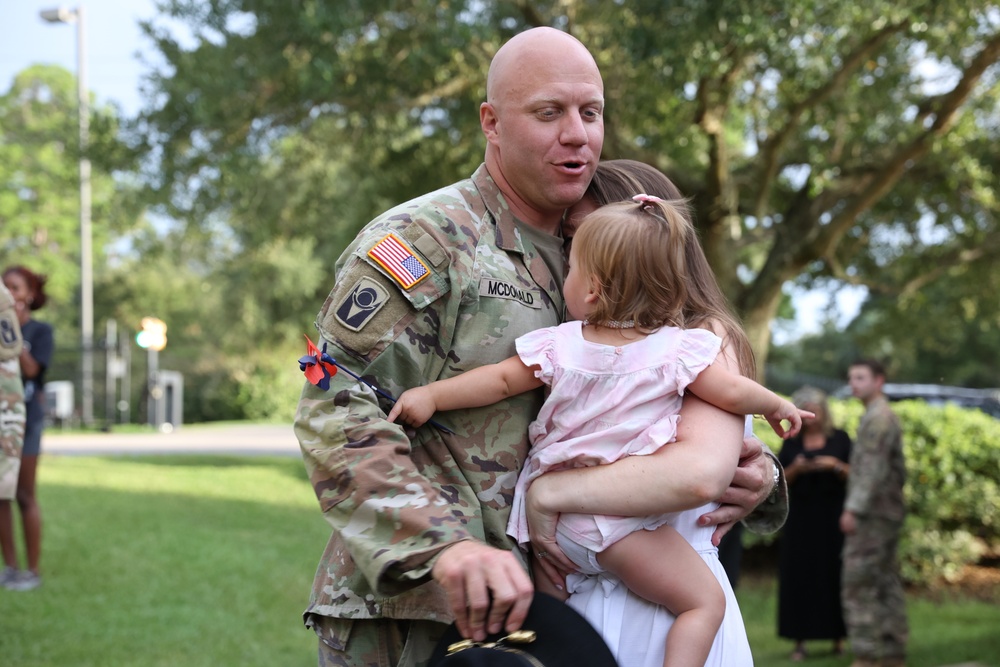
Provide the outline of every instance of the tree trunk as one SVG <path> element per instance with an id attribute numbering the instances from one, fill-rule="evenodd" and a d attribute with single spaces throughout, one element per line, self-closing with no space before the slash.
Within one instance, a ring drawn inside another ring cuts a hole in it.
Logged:
<path id="1" fill-rule="evenodd" d="M 753 303 L 742 315 L 744 327 L 755 355 L 758 381 L 764 381 L 764 370 L 769 351 L 770 339 L 770 325 L 776 314 L 782 298 L 782 293 L 779 287 Z"/>

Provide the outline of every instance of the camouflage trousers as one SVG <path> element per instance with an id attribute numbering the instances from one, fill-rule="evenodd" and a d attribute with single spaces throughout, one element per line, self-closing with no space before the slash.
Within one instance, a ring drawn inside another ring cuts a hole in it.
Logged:
<path id="1" fill-rule="evenodd" d="M 858 517 L 856 533 L 846 536 L 843 554 L 842 603 L 852 650 L 856 657 L 874 660 L 905 657 L 908 628 L 905 606 L 905 599 L 896 555 L 901 525 L 899 521 L 869 517 Z"/>
<path id="2" fill-rule="evenodd" d="M 425 667 L 438 640 L 446 630 L 447 625 L 431 621 L 390 619 L 344 619 L 311 615 L 306 623 L 316 632 L 318 639 L 318 667 Z"/>

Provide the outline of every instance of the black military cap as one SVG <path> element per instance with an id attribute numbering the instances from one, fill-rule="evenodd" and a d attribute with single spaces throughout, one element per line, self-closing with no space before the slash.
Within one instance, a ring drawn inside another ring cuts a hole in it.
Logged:
<path id="1" fill-rule="evenodd" d="M 599 634 L 584 617 L 564 603 L 548 595 L 536 592 L 522 629 L 513 633 L 503 632 L 489 636 L 482 643 L 463 639 L 454 624 L 449 627 L 435 648 L 429 663 L 429 667 L 619 667 L 612 654 Z"/>

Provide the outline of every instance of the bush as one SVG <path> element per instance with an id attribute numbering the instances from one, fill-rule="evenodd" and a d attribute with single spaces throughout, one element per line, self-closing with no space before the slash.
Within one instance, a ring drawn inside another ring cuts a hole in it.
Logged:
<path id="1" fill-rule="evenodd" d="M 938 406 L 911 400 L 892 404 L 903 428 L 904 449 L 908 474 L 905 489 L 908 511 L 900 546 L 900 557 L 903 576 L 908 582 L 924 585 L 940 578 L 953 579 L 965 565 L 976 562 L 985 553 L 997 553 L 1000 549 L 1000 489 L 997 472 L 1000 468 L 1000 421 L 977 410 L 960 408 L 952 405 Z M 864 409 L 858 400 L 831 400 L 830 405 L 835 424 L 854 435 Z M 755 422 L 755 431 L 775 452 L 780 449 L 781 442 L 764 422 Z M 753 535 L 746 544 L 768 540 Z"/>

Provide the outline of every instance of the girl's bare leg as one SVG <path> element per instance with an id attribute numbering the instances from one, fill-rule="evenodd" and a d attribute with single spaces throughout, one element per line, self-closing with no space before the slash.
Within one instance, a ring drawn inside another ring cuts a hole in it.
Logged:
<path id="1" fill-rule="evenodd" d="M 725 596 L 716 578 L 699 554 L 671 526 L 663 526 L 654 531 L 638 530 L 598 554 L 598 561 L 605 569 L 619 577 L 632 592 L 671 611 L 677 617 L 667 636 L 664 667 L 702 667 L 705 663 L 725 613 Z"/>

